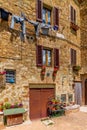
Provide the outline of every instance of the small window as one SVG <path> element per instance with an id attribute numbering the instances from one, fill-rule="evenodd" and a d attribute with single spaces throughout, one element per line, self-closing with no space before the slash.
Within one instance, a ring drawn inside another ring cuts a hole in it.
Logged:
<path id="1" fill-rule="evenodd" d="M 43 49 L 42 54 L 43 65 L 50 66 L 52 65 L 52 51 L 51 50 Z"/>
<path id="2" fill-rule="evenodd" d="M 47 9 L 48 8 L 43 8 L 42 15 L 42 22 L 46 24 L 49 24 L 50 26 L 51 22 L 51 10 Z"/>
<path id="3" fill-rule="evenodd" d="M 65 104 L 66 100 L 66 94 L 61 94 L 61 102 L 64 102 Z"/>
<path id="4" fill-rule="evenodd" d="M 15 79 L 16 71 L 14 70 L 6 70 L 6 83 L 15 83 Z"/>

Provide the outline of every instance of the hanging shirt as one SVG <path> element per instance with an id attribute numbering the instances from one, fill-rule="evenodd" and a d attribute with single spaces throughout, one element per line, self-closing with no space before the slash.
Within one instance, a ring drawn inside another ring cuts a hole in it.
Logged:
<path id="1" fill-rule="evenodd" d="M 12 15 L 12 13 L 8 12 L 5 10 L 1 8 L 0 9 L 0 18 L 6 21 L 8 21 L 9 15 Z"/>

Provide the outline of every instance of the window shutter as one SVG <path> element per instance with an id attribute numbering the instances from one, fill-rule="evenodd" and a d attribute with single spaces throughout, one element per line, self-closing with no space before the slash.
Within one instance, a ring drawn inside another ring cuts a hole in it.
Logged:
<path id="1" fill-rule="evenodd" d="M 36 52 L 36 62 L 38 67 L 41 67 L 42 65 L 42 48 L 44 48 L 40 45 L 37 45 Z"/>
<path id="2" fill-rule="evenodd" d="M 37 21 L 42 22 L 42 13 L 43 5 L 42 0 L 37 0 L 37 7 L 36 11 L 37 17 Z"/>
<path id="3" fill-rule="evenodd" d="M 54 27 L 58 28 L 57 29 L 58 31 L 59 23 L 59 9 L 55 7 L 54 8 Z"/>
<path id="4" fill-rule="evenodd" d="M 76 65 L 76 50 L 72 49 L 71 50 L 71 65 Z"/>
<path id="5" fill-rule="evenodd" d="M 74 50 L 73 58 L 74 62 L 74 65 L 76 65 L 76 50 Z"/>
<path id="6" fill-rule="evenodd" d="M 74 8 L 74 22 L 76 25 L 76 10 Z"/>
<path id="7" fill-rule="evenodd" d="M 71 5 L 71 22 L 73 22 L 73 7 Z"/>
<path id="8" fill-rule="evenodd" d="M 73 49 L 71 47 L 71 65 L 73 65 Z"/>
<path id="9" fill-rule="evenodd" d="M 54 67 L 59 68 L 59 49 L 54 48 Z"/>

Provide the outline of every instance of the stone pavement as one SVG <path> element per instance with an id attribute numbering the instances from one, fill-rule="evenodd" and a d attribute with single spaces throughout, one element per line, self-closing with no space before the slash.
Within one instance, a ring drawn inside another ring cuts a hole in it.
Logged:
<path id="1" fill-rule="evenodd" d="M 9 127 L 4 128 L 0 128 L 0 130 L 87 130 L 87 113 L 85 112 L 75 112 L 77 113 L 72 113 L 65 116 L 64 116 L 53 118 L 50 119 L 55 123 L 52 125 L 47 126 L 42 123 L 41 120 L 31 121 L 33 122 L 27 122 L 23 124 Z"/>

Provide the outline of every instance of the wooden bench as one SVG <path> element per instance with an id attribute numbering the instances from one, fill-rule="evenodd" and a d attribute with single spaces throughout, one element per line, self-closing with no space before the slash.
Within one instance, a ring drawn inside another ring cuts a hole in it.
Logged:
<path id="1" fill-rule="evenodd" d="M 20 124 L 23 122 L 23 113 L 25 113 L 26 112 L 24 108 L 16 108 L 12 109 L 7 109 L 3 111 L 4 115 L 4 123 L 8 126 Z"/>

